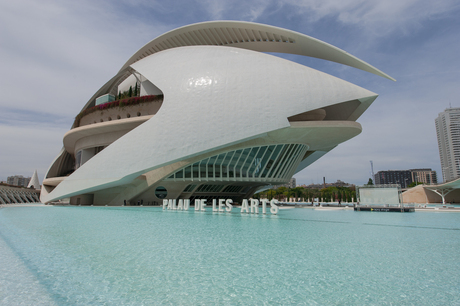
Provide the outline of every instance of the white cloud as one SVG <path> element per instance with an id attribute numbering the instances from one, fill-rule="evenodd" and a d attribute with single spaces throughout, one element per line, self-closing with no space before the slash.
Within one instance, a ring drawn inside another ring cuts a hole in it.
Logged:
<path id="1" fill-rule="evenodd" d="M 208 12 L 213 20 L 220 20 L 223 18 L 223 14 L 227 8 L 231 3 L 227 1 L 209 0 L 204 0 L 199 2 L 201 7 Z"/>
<path id="2" fill-rule="evenodd" d="M 377 1 L 357 0 L 305 0 L 301 1 L 293 0 L 284 0 L 283 4 L 293 6 L 298 8 L 297 13 L 308 16 L 308 21 L 314 23 L 325 17 L 336 16 L 337 20 L 344 24 L 354 25 L 375 36 L 384 36 L 396 32 L 406 35 L 420 28 L 422 22 L 428 19 L 437 18 L 444 14 L 449 14 L 454 9 L 459 9 L 459 1 L 451 0 L 432 1 L 428 0 L 406 0 L 402 1 L 398 0 Z"/>
<path id="3" fill-rule="evenodd" d="M 45 110 L 58 115 L 76 114 L 97 89 L 113 76 L 135 50 L 148 41 L 153 36 L 143 37 L 137 33 L 148 32 L 151 25 L 140 23 L 135 20 L 127 20 L 110 11 L 109 7 L 98 6 L 81 0 L 77 5 L 70 2 L 48 1 L 23 1 L 6 2 L 0 6 L 0 27 L 9 31 L 2 31 L 2 41 L 7 42 L 0 47 L 3 74 L 0 77 L 0 81 L 4 94 L 0 101 L 1 105 L 14 105 L 21 109 Z M 155 29 L 151 35 L 156 36 Z"/>

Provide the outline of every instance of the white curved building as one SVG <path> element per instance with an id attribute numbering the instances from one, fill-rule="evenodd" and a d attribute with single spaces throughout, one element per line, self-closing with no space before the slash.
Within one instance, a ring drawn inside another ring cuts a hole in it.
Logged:
<path id="1" fill-rule="evenodd" d="M 217 21 L 190 25 L 169 32 L 151 41 L 130 58 L 120 71 L 95 94 L 82 109 L 70 131 L 65 134 L 63 148 L 50 167 L 43 183 L 41 199 L 44 203 L 70 197 L 72 204 L 121 205 L 125 202 L 149 204 L 160 203 L 162 199 L 232 198 L 236 203 L 268 185 L 286 183 L 297 172 L 305 168 L 339 144 L 361 133 L 361 125 L 355 122 L 376 98 L 377 94 L 327 74 L 263 52 L 282 52 L 315 57 L 344 64 L 392 79 L 384 73 L 340 49 L 305 35 L 276 27 L 246 22 Z M 140 85 L 139 97 L 99 103 L 129 87 L 136 88 L 136 83 Z"/>

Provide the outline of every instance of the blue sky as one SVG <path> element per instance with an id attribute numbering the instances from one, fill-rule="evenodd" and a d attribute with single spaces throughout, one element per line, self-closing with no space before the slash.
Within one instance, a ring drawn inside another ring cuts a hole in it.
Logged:
<path id="1" fill-rule="evenodd" d="M 438 113 L 449 107 L 460 107 L 460 17 L 460 1 L 401 0 L 373 1 L 351 0 L 268 0 L 226 1 L 222 0 L 184 1 L 148 1 L 144 0 L 118 1 L 16 0 L 0 2 L 0 143 L 0 181 L 14 174 L 29 176 L 37 169 L 40 181 L 62 146 L 63 135 L 69 130 L 75 116 L 94 93 L 117 72 L 129 57 L 149 41 L 169 30 L 192 23 L 214 20 L 239 20 L 257 22 L 290 29 L 314 37 L 341 48 L 376 67 L 395 78 L 395 82 L 349 67 L 320 60 L 290 55 L 281 56 L 349 81 L 379 94 L 377 99 L 359 120 L 364 131 L 353 139 L 340 145 L 315 163 L 295 176 L 300 184 L 320 183 L 324 175 L 329 183 L 338 179 L 355 184 L 365 184 L 370 176 L 370 159 L 374 162 L 374 171 L 396 169 L 433 168 L 442 178 L 434 122 Z"/>

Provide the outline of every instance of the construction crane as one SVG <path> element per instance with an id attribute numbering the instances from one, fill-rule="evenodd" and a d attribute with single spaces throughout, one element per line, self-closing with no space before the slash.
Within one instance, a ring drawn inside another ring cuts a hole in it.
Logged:
<path id="1" fill-rule="evenodd" d="M 371 170 L 371 172 L 370 172 L 373 183 L 375 184 L 375 176 L 373 166 L 373 162 L 374 161 L 370 160 Z"/>

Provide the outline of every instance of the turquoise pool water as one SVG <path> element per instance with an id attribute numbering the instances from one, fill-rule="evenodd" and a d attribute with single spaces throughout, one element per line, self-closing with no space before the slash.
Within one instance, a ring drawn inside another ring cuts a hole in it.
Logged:
<path id="1" fill-rule="evenodd" d="M 0 209 L 0 305 L 7 305 L 157 305 L 279 305 L 460 305 L 460 213 L 423 212 L 397 213 L 356 212 L 350 210 L 316 210 L 304 208 L 281 209 L 277 215 L 253 215 L 236 213 L 221 213 L 185 211 L 167 211 L 154 207 L 10 207 Z"/>

